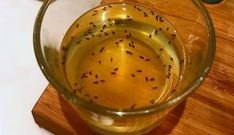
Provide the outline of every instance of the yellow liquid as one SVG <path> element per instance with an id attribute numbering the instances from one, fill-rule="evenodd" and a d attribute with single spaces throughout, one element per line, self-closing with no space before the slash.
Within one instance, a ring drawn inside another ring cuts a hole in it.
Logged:
<path id="1" fill-rule="evenodd" d="M 180 77 L 183 72 L 183 68 L 185 55 L 183 45 L 178 34 L 172 25 L 156 11 L 152 11 L 147 8 L 130 4 L 112 4 L 98 7 L 89 11 L 75 21 L 64 36 L 63 42 L 60 51 L 60 64 L 67 83 L 70 90 L 77 96 L 93 103 L 112 108 L 119 109 L 131 109 L 144 107 L 154 105 L 168 100 L 175 91 L 180 81 Z M 153 128 L 170 109 L 170 108 L 160 113 L 139 117 L 111 117 L 98 114 L 80 108 L 79 112 L 82 119 L 88 123 L 93 130 L 103 134 L 131 134 L 135 135 L 144 133 Z"/>
<path id="2" fill-rule="evenodd" d="M 165 101 L 175 89 L 178 82 L 181 71 L 178 46 L 182 46 L 177 34 L 174 28 L 161 16 L 157 12 L 148 10 L 147 8 L 131 5 L 114 4 L 112 5 L 99 7 L 90 11 L 83 16 L 77 19 L 70 28 L 65 35 L 60 54 L 61 56 L 61 64 L 63 67 L 64 74 L 72 92 L 78 96 L 94 103 L 108 107 L 121 109 L 136 108 L 147 106 Z M 177 46 L 174 45 L 176 42 Z"/>

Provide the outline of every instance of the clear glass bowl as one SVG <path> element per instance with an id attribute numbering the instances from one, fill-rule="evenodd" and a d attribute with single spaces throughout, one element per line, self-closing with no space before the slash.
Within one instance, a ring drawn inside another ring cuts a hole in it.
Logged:
<path id="1" fill-rule="evenodd" d="M 112 2 L 119 2 L 123 4 L 123 8 L 126 3 L 135 4 L 158 12 L 172 24 L 178 33 L 185 49 L 186 57 L 183 73 L 180 77 L 180 84 L 166 100 L 154 105 L 130 109 L 113 108 L 92 103 L 77 96 L 72 93 L 63 77 L 59 67 L 59 53 L 63 40 L 65 34 L 74 21 L 89 9 L 93 8 L 101 1 L 95 0 L 88 1 L 84 0 L 49 0 L 44 2 L 38 14 L 35 24 L 33 36 L 34 48 L 35 54 L 39 65 L 44 75 L 52 85 L 60 94 L 65 96 L 74 108 L 76 108 L 80 116 L 91 128 L 95 132 L 103 134 L 111 135 L 125 134 L 134 135 L 146 133 L 156 127 L 167 114 L 194 91 L 204 80 L 211 66 L 215 53 L 215 35 L 213 25 L 209 14 L 200 0 L 185 0 L 178 2 L 178 0 L 158 0 L 153 2 L 150 0 L 120 0 L 109 0 L 103 1 L 103 4 L 109 4 Z M 102 11 L 103 14 L 109 11 Z"/>

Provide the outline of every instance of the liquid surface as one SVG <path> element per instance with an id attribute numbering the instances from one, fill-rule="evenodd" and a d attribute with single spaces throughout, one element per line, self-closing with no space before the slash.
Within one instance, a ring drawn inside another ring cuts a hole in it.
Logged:
<path id="1" fill-rule="evenodd" d="M 182 45 L 174 28 L 159 14 L 146 8 L 128 4 L 114 4 L 96 8 L 90 11 L 75 21 L 65 35 L 60 53 L 61 59 L 61 66 L 67 81 L 72 92 L 78 96 L 94 103 L 114 108 L 137 108 L 159 103 L 167 99 L 175 89 L 178 83 L 181 72 L 181 58 L 183 54 L 178 54 L 183 51 Z"/>

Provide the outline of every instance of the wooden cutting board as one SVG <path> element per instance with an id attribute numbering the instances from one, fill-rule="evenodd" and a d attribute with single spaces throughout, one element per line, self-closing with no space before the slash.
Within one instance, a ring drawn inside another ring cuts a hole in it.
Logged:
<path id="1" fill-rule="evenodd" d="M 161 125 L 153 130 L 149 135 L 156 135 L 160 134 L 165 135 L 169 134 L 176 135 L 208 135 L 206 134 L 215 135 L 234 135 L 234 0 L 227 0 L 223 2 L 215 5 L 206 5 L 207 8 L 213 20 L 216 31 L 216 39 L 217 41 L 216 54 L 214 62 L 210 72 L 205 81 L 196 92 L 192 94 L 189 98 L 181 104 L 166 118 Z M 72 108 L 68 105 L 67 101 L 56 92 L 53 87 L 49 85 L 39 99 L 32 111 L 35 120 L 38 125 L 56 134 L 63 135 L 94 135 L 80 119 Z M 139 0 L 130 0 L 134 2 Z M 152 0 L 151 5 L 155 2 Z"/>

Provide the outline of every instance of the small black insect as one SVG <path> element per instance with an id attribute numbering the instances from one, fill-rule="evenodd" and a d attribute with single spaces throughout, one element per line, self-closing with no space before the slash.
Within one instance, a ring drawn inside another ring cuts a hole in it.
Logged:
<path id="1" fill-rule="evenodd" d="M 134 104 L 129 108 L 134 109 L 136 106 L 136 104 Z"/>
<path id="2" fill-rule="evenodd" d="M 93 72 L 89 71 L 89 75 L 92 75 L 92 73 Z"/>
<path id="3" fill-rule="evenodd" d="M 62 48 L 63 51 L 66 51 L 67 49 L 64 45 Z"/>
<path id="4" fill-rule="evenodd" d="M 98 14 L 99 13 L 96 13 L 92 14 L 92 16 L 94 16 Z"/>
<path id="5" fill-rule="evenodd" d="M 143 71 L 139 69 L 136 71 L 140 73 Z"/>
<path id="6" fill-rule="evenodd" d="M 115 72 L 111 72 L 112 75 L 115 75 L 117 73 Z"/>
<path id="7" fill-rule="evenodd" d="M 140 55 L 139 58 L 142 59 L 146 59 L 144 57 Z"/>
<path id="8" fill-rule="evenodd" d="M 102 28 L 104 30 L 106 28 L 106 24 L 104 24 Z"/>
<path id="9" fill-rule="evenodd" d="M 145 79 L 147 83 L 148 81 L 149 80 L 147 76 L 146 75 Z"/>
<path id="10" fill-rule="evenodd" d="M 110 35 L 106 32 L 104 33 L 106 37 L 107 36 Z"/>
<path id="11" fill-rule="evenodd" d="M 93 84 L 99 84 L 99 81 L 94 81 Z"/>
<path id="12" fill-rule="evenodd" d="M 171 34 L 172 37 L 176 37 L 176 35 L 175 34 Z"/>
<path id="13" fill-rule="evenodd" d="M 129 21 L 133 21 L 132 18 L 128 18 L 127 20 Z"/>
<path id="14" fill-rule="evenodd" d="M 155 104 L 155 100 L 153 99 L 151 100 L 150 101 L 151 104 Z"/>
<path id="15" fill-rule="evenodd" d="M 138 8 L 137 9 L 138 11 L 142 11 L 142 9 Z"/>
<path id="16" fill-rule="evenodd" d="M 176 90 L 177 89 L 174 89 L 170 92 L 174 93 Z"/>
<path id="17" fill-rule="evenodd" d="M 160 16 L 159 20 L 161 23 L 164 22 L 163 18 L 161 17 Z"/>
<path id="18" fill-rule="evenodd" d="M 173 59 L 174 58 L 170 57 L 170 60 L 173 61 Z"/>
<path id="19" fill-rule="evenodd" d="M 184 59 L 183 58 L 180 62 L 180 64 L 184 63 Z"/>
<path id="20" fill-rule="evenodd" d="M 126 52 L 128 55 L 132 55 L 133 53 L 130 51 L 126 50 Z"/>
<path id="21" fill-rule="evenodd" d="M 158 21 L 159 21 L 159 19 L 160 15 L 156 15 L 155 19 Z"/>
<path id="22" fill-rule="evenodd" d="M 144 60 L 146 61 L 150 61 L 150 59 L 148 58 L 146 59 Z"/>
<path id="23" fill-rule="evenodd" d="M 77 90 L 75 89 L 73 89 L 73 93 L 76 94 Z"/>
<path id="24" fill-rule="evenodd" d="M 106 10 L 107 8 L 108 7 L 104 7 L 103 10 Z"/>
<path id="25" fill-rule="evenodd" d="M 100 80 L 100 82 L 105 83 L 105 80 Z"/>
<path id="26" fill-rule="evenodd" d="M 81 87 L 77 89 L 79 92 L 79 93 L 83 93 L 82 92 L 83 87 Z"/>
<path id="27" fill-rule="evenodd" d="M 121 39 L 120 38 L 119 42 L 123 42 L 125 40 Z"/>
<path id="28" fill-rule="evenodd" d="M 158 31 L 156 30 L 155 29 L 154 34 L 157 35 Z"/>
<path id="29" fill-rule="evenodd" d="M 168 74 L 167 76 L 168 80 L 170 77 Z"/>
<path id="30" fill-rule="evenodd" d="M 131 32 L 130 34 L 129 32 L 129 38 L 133 37 L 132 36 Z"/>
<path id="31" fill-rule="evenodd" d="M 89 77 L 85 74 L 87 73 L 83 73 L 81 76 L 81 79 L 87 78 Z"/>
<path id="32" fill-rule="evenodd" d="M 120 68 L 115 68 L 114 71 L 116 71 Z"/>
<path id="33" fill-rule="evenodd" d="M 172 66 L 170 65 L 168 65 L 168 68 L 172 68 Z"/>

